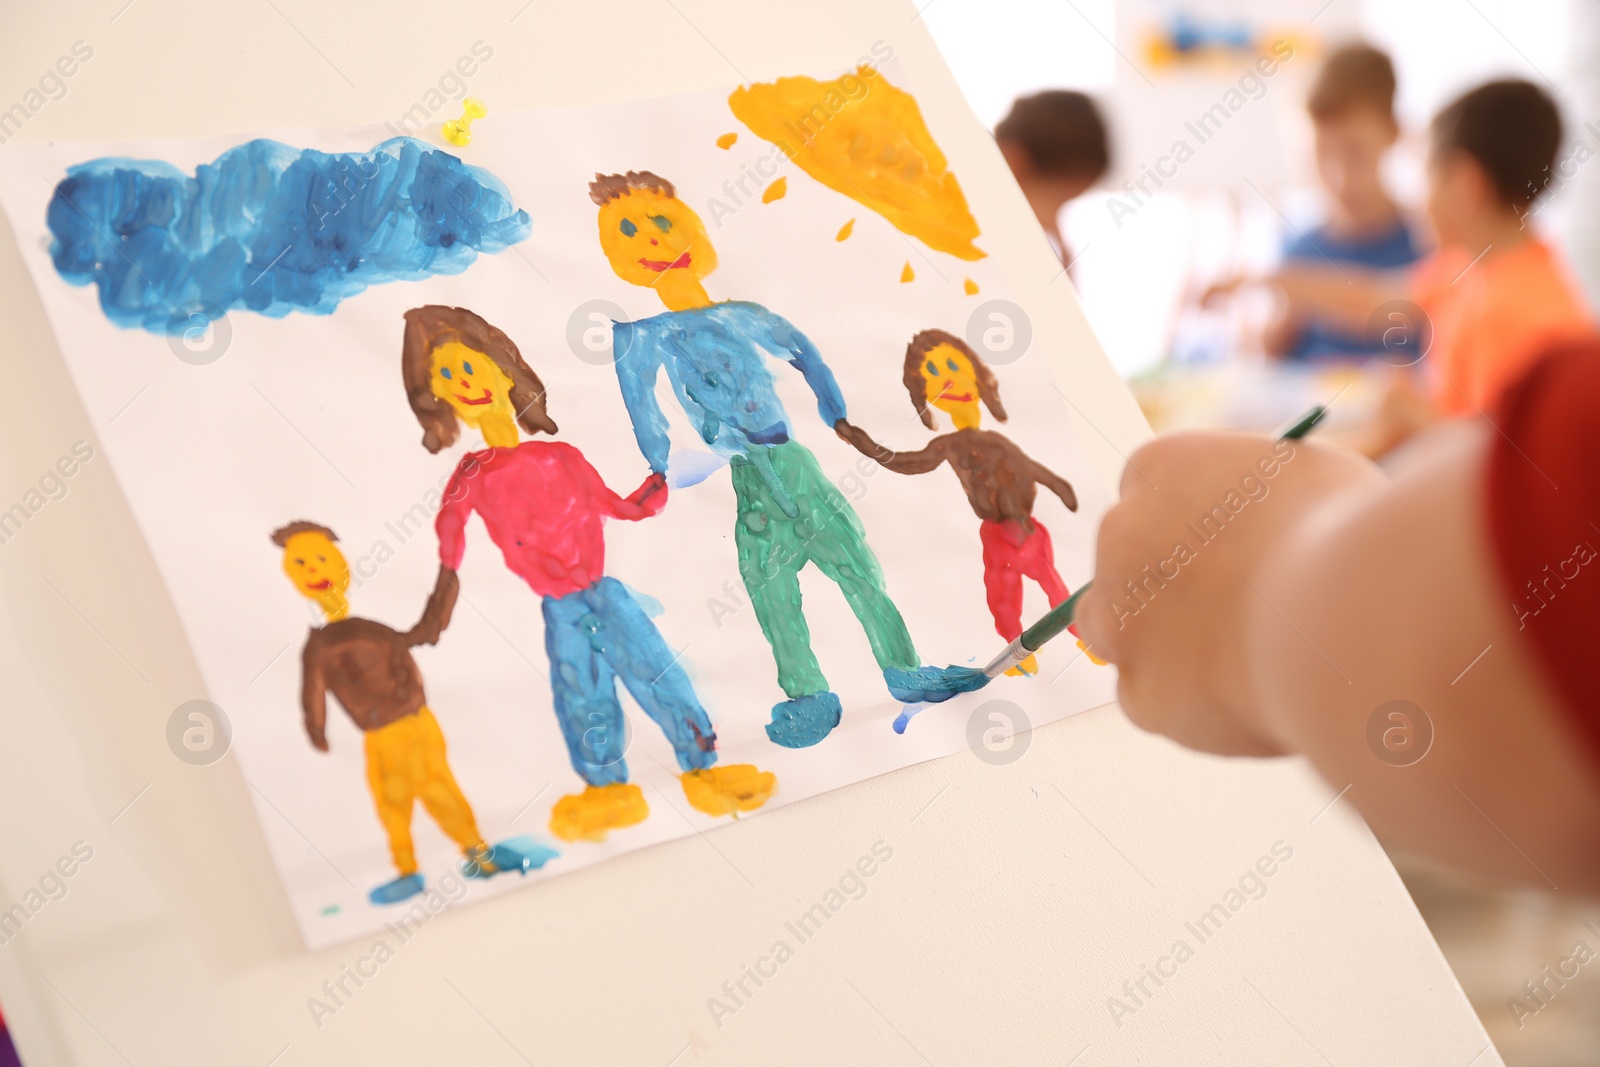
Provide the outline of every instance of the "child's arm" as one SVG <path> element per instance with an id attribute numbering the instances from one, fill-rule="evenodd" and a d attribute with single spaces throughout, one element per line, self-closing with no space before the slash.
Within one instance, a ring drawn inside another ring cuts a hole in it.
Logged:
<path id="1" fill-rule="evenodd" d="M 1286 316 L 1297 323 L 1309 318 L 1329 320 L 1353 332 L 1359 332 L 1367 327 L 1375 311 L 1386 302 L 1408 299 L 1411 291 L 1405 272 L 1385 272 L 1351 266 L 1335 268 L 1330 265 L 1295 264 L 1260 278 L 1238 278 L 1210 287 L 1202 298 L 1202 304 L 1209 306 L 1243 286 L 1260 285 L 1277 289 L 1287 300 Z"/>
<path id="2" fill-rule="evenodd" d="M 1335 792 L 1342 790 L 1384 839 L 1459 866 L 1534 884 L 1600 888 L 1600 779 L 1565 707 L 1556 700 L 1503 592 L 1484 529 L 1483 468 L 1491 427 L 1465 423 L 1431 440 L 1391 480 L 1351 454 L 1310 442 L 1276 447 L 1263 438 L 1233 434 L 1173 435 L 1141 448 L 1100 531 L 1094 587 L 1084 596 L 1077 619 L 1085 641 L 1119 666 L 1119 697 L 1134 722 L 1202 750 L 1236 755 L 1305 754 Z M 1190 524 L 1221 509 L 1223 530 L 1202 541 Z M 1137 600 L 1125 592 L 1129 580 L 1143 592 Z"/>
<path id="3" fill-rule="evenodd" d="M 1028 459 L 1030 471 L 1036 482 L 1054 493 L 1070 511 L 1078 511 L 1078 501 L 1074 490 L 1070 483 L 1030 457 Z"/>
<path id="4" fill-rule="evenodd" d="M 302 653 L 302 704 L 305 729 L 313 747 L 322 752 L 327 752 L 329 748 L 325 733 L 326 707 L 326 685 L 322 669 L 320 653 L 312 641 L 308 641 Z"/>
<path id="5" fill-rule="evenodd" d="M 863 454 L 877 462 L 886 469 L 903 474 L 918 474 L 932 471 L 945 461 L 946 456 L 942 443 L 944 438 L 936 438 L 922 449 L 912 452 L 897 452 L 879 444 L 865 431 L 841 418 L 834 426 L 837 434 Z"/>

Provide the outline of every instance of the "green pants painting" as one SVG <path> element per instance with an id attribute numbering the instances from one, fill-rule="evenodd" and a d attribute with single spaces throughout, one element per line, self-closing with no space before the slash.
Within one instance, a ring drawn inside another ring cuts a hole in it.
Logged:
<path id="1" fill-rule="evenodd" d="M 741 576 L 776 662 L 779 684 L 791 699 L 775 708 L 769 735 L 780 744 L 815 743 L 838 723 L 839 705 L 814 655 L 801 601 L 798 572 L 810 562 L 838 585 L 865 632 L 877 662 L 893 690 L 905 688 L 897 684 L 918 670 L 917 654 L 902 617 L 885 590 L 882 569 L 866 541 L 863 526 L 851 506 L 805 447 L 793 441 L 761 448 L 761 453 L 731 459 L 732 479 L 739 506 L 735 535 Z"/>

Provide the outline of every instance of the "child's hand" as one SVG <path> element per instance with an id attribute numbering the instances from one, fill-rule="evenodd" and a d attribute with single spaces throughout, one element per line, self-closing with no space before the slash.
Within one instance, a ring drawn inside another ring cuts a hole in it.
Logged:
<path id="1" fill-rule="evenodd" d="M 1376 468 L 1350 452 L 1306 442 L 1277 442 L 1265 437 L 1233 433 L 1185 433 L 1162 437 L 1135 452 L 1121 479 L 1121 500 L 1106 515 L 1099 530 L 1094 584 L 1081 601 L 1076 624 L 1090 648 L 1119 667 L 1118 694 L 1124 710 L 1136 724 L 1201 750 L 1230 754 L 1276 754 L 1282 747 L 1261 725 L 1247 673 L 1245 620 L 1271 592 L 1251 583 L 1266 555 L 1290 540 L 1314 512 L 1343 491 L 1382 479 Z"/>

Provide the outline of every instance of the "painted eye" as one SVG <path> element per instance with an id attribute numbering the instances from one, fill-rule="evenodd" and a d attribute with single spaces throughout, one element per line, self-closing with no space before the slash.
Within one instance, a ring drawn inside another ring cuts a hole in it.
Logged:
<path id="1" fill-rule="evenodd" d="M 650 219 L 662 233 L 670 232 L 672 225 L 671 220 L 663 216 L 650 216 Z"/>
<path id="2" fill-rule="evenodd" d="M 951 372 L 959 373 L 961 368 L 953 359 L 947 359 L 947 366 Z"/>
<path id="3" fill-rule="evenodd" d="M 464 361 L 462 365 L 463 372 L 470 377 L 474 373 L 472 366 L 469 362 Z"/>
<path id="4" fill-rule="evenodd" d="M 296 565 L 303 566 L 305 563 L 305 559 L 298 558 L 294 560 Z"/>
<path id="5" fill-rule="evenodd" d="M 442 377 L 447 380 L 452 379 L 452 374 L 449 368 L 447 367 L 441 369 L 440 373 Z"/>
<path id="6" fill-rule="evenodd" d="M 620 229 L 623 235 L 627 237 L 633 237 L 637 232 L 637 227 L 630 219 L 624 218 L 620 224 Z"/>
<path id="7" fill-rule="evenodd" d="M 937 365 L 933 361 L 929 360 L 926 364 L 926 368 L 929 374 L 932 375 L 937 376 L 939 372 Z"/>

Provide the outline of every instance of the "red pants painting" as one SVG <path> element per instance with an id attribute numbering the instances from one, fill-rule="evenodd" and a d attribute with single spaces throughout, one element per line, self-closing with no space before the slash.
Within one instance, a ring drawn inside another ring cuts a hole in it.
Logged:
<path id="1" fill-rule="evenodd" d="M 984 520 L 980 526 L 987 600 L 998 634 L 1009 642 L 1022 634 L 1023 577 L 1028 577 L 1038 583 L 1053 607 L 1068 598 L 1069 590 L 1055 569 L 1052 543 L 1047 529 L 1035 519 L 1031 533 L 1025 532 L 1019 522 Z"/>

